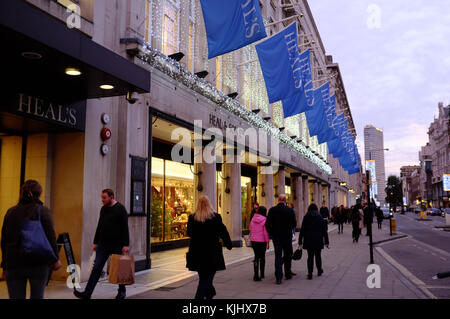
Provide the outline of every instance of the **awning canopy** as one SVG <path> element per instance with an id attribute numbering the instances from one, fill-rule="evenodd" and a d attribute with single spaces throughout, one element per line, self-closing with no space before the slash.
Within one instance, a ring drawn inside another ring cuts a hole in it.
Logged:
<path id="1" fill-rule="evenodd" d="M 2 46 L 0 63 L 2 72 L 2 83 L 6 83 L 2 90 L 11 94 L 24 93 L 43 98 L 59 103 L 71 103 L 87 99 L 125 95 L 128 91 L 142 93 L 150 91 L 150 73 L 146 70 L 104 47 L 98 44 L 77 30 L 68 28 L 65 23 L 49 15 L 24 1 L 12 0 L 1 0 L 0 5 L 0 38 L 2 42 Z M 66 68 L 77 68 L 82 74 L 77 76 L 66 75 Z M 105 84 L 110 85 L 115 88 L 106 90 L 99 87 Z M 1 102 L 0 109 L 4 107 Z"/>

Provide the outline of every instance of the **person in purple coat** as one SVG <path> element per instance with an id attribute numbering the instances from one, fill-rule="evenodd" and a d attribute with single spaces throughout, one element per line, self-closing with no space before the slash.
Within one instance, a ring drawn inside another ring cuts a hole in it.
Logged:
<path id="1" fill-rule="evenodd" d="M 250 224 L 250 238 L 255 257 L 253 262 L 254 266 L 254 274 L 253 281 L 259 281 L 264 278 L 265 264 L 265 257 L 266 249 L 269 249 L 269 236 L 265 226 L 266 222 L 266 216 L 267 210 L 264 206 L 260 206 L 257 212 L 253 217 Z M 260 271 L 260 273 L 257 272 Z"/>

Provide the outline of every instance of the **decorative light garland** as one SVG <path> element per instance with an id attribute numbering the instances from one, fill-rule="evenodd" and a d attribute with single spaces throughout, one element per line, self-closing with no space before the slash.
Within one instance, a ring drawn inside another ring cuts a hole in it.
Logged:
<path id="1" fill-rule="evenodd" d="M 235 100 L 229 97 L 215 87 L 184 68 L 176 61 L 169 58 L 158 50 L 148 45 L 140 46 L 140 52 L 137 56 L 142 60 L 172 78 L 198 93 L 209 99 L 214 103 L 223 107 L 255 127 L 263 129 L 269 134 L 301 154 L 302 156 L 315 164 L 328 175 L 332 175 L 332 168 L 317 156 L 310 151 L 302 144 L 298 143 L 274 126 L 243 106 Z"/>

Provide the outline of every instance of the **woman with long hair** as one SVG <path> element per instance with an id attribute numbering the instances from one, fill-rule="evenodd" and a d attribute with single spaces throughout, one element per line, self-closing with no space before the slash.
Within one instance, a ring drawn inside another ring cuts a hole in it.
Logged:
<path id="1" fill-rule="evenodd" d="M 48 279 L 50 269 L 57 271 L 61 266 L 61 262 L 56 258 L 37 258 L 35 255 L 25 254 L 21 245 L 21 227 L 24 222 L 32 220 L 40 220 L 43 229 L 48 241 L 56 256 L 58 256 L 56 238 L 53 222 L 52 214 L 49 208 L 45 207 L 40 200 L 42 189 L 41 185 L 35 180 L 28 180 L 21 186 L 19 203 L 8 210 L 4 218 L 1 240 L 3 276 L 6 278 L 6 282 L 10 299 L 26 299 L 26 292 L 27 282 L 30 281 L 30 299 L 43 299 L 45 289 Z"/>
<path id="2" fill-rule="evenodd" d="M 231 239 L 225 225 L 223 224 L 221 216 L 214 211 L 207 195 L 203 195 L 198 199 L 196 212 L 188 217 L 187 234 L 190 238 L 189 250 L 187 254 L 187 268 L 192 271 L 197 271 L 199 276 L 199 282 L 196 294 L 194 299 L 212 299 L 216 294 L 213 281 L 216 271 L 226 270 L 220 238 L 228 250 L 232 250 L 232 244 Z"/>
<path id="3" fill-rule="evenodd" d="M 299 246 L 307 250 L 308 256 L 307 261 L 308 275 L 308 279 L 312 279 L 313 268 L 315 259 L 318 272 L 318 276 L 321 276 L 323 272 L 321 255 L 321 251 L 325 244 L 328 248 L 329 242 L 326 224 L 315 204 L 311 204 L 308 208 L 308 210 L 303 219 L 302 225 L 300 229 L 299 238 Z"/>
<path id="4" fill-rule="evenodd" d="M 258 210 L 253 217 L 250 224 L 250 238 L 252 246 L 254 253 L 254 274 L 253 281 L 259 281 L 264 278 L 265 272 L 265 255 L 266 251 L 269 247 L 269 236 L 265 226 L 267 209 L 263 206 L 260 206 Z M 260 273 L 257 272 L 260 270 Z"/>

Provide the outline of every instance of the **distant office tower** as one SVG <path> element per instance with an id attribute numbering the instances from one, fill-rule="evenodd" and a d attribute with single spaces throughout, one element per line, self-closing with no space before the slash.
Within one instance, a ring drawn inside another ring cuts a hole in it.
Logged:
<path id="1" fill-rule="evenodd" d="M 375 160 L 376 183 L 377 182 L 376 200 L 380 203 L 381 207 L 385 205 L 385 201 L 386 193 L 385 195 L 386 182 L 385 169 L 384 150 L 384 145 L 383 130 L 379 128 L 375 127 L 371 125 L 367 125 L 364 129 L 365 158 L 365 161 L 370 160 Z"/>

